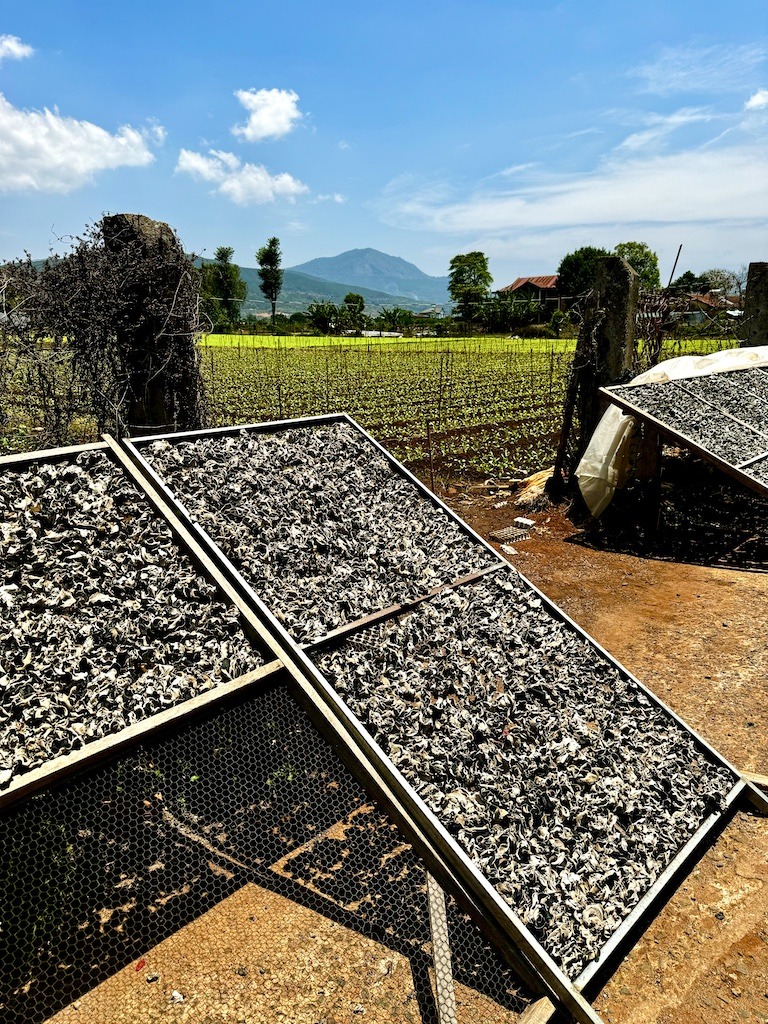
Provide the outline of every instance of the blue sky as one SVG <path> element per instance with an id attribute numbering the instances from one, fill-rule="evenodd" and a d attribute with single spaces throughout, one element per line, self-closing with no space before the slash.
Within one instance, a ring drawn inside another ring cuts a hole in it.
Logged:
<path id="1" fill-rule="evenodd" d="M 0 259 L 66 250 L 70 239 L 107 212 L 141 212 L 172 224 L 188 250 L 211 255 L 218 245 L 232 245 L 240 265 L 255 266 L 254 252 L 272 234 L 281 238 L 284 266 L 367 246 L 404 257 L 432 275 L 445 274 L 452 255 L 476 249 L 486 252 L 497 287 L 520 275 L 554 272 L 564 254 L 586 243 L 611 248 L 620 241 L 644 240 L 658 252 L 664 279 L 682 242 L 679 269 L 732 268 L 768 256 L 768 3 L 746 0 L 732 8 L 706 1 L 519 3 L 515 0 L 390 0 L 385 4 L 285 0 L 281 3 L 128 0 L 122 4 L 39 0 L 6 8 L 0 17 Z"/>

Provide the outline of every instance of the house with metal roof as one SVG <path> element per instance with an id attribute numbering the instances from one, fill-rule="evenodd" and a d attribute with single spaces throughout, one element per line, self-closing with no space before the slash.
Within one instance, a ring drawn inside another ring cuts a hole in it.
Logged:
<path id="1" fill-rule="evenodd" d="M 519 299 L 534 300 L 551 309 L 560 309 L 562 300 L 558 288 L 558 278 L 557 274 L 535 276 L 519 277 L 509 285 L 497 290 L 497 295 Z"/>

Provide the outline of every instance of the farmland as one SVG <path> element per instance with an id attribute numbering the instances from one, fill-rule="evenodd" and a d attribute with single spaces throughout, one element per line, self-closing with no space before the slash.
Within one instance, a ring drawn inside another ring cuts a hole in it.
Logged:
<path id="1" fill-rule="evenodd" d="M 220 425 L 346 411 L 424 479 L 446 480 L 514 476 L 530 473 L 552 463 L 558 437 L 565 384 L 576 340 L 530 339 L 489 337 L 398 339 L 211 336 L 202 339 L 202 364 L 213 420 Z M 691 353 L 703 353 L 727 346 L 727 342 L 710 339 L 670 343 L 662 357 Z"/>
<path id="2" fill-rule="evenodd" d="M 213 425 L 226 425 L 346 411 L 424 480 L 439 485 L 452 481 L 520 476 L 551 465 L 559 434 L 564 391 L 576 339 L 526 339 L 511 337 L 435 338 L 384 338 L 212 335 L 200 339 L 201 366 Z M 7 452 L 96 439 L 98 432 L 72 376 L 72 366 L 65 350 L 43 351 L 37 363 L 19 361 L 0 401 L 0 451 Z M 732 340 L 708 338 L 668 342 L 661 358 L 714 351 L 733 344 Z"/>

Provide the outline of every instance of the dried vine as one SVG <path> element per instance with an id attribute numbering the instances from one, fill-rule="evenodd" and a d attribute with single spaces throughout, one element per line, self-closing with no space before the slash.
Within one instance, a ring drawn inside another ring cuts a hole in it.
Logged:
<path id="1" fill-rule="evenodd" d="M 75 419 L 88 417 L 98 431 L 129 433 L 135 426 L 159 425 L 182 428 L 203 426 L 207 415 L 195 338 L 198 329 L 199 275 L 170 227 L 137 214 L 105 217 L 75 241 L 69 254 L 49 258 L 41 266 L 27 257 L 0 268 L 0 289 L 3 303 L 0 321 L 0 386 L 14 373 L 25 389 L 30 420 L 41 425 L 46 443 L 65 443 L 71 436 Z"/>

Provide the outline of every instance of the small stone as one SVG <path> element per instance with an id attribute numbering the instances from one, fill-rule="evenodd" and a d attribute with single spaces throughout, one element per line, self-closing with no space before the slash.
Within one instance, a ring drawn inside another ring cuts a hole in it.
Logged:
<path id="1" fill-rule="evenodd" d="M 159 975 L 156 973 L 151 973 L 146 976 L 147 983 L 153 983 L 159 981 Z"/>

